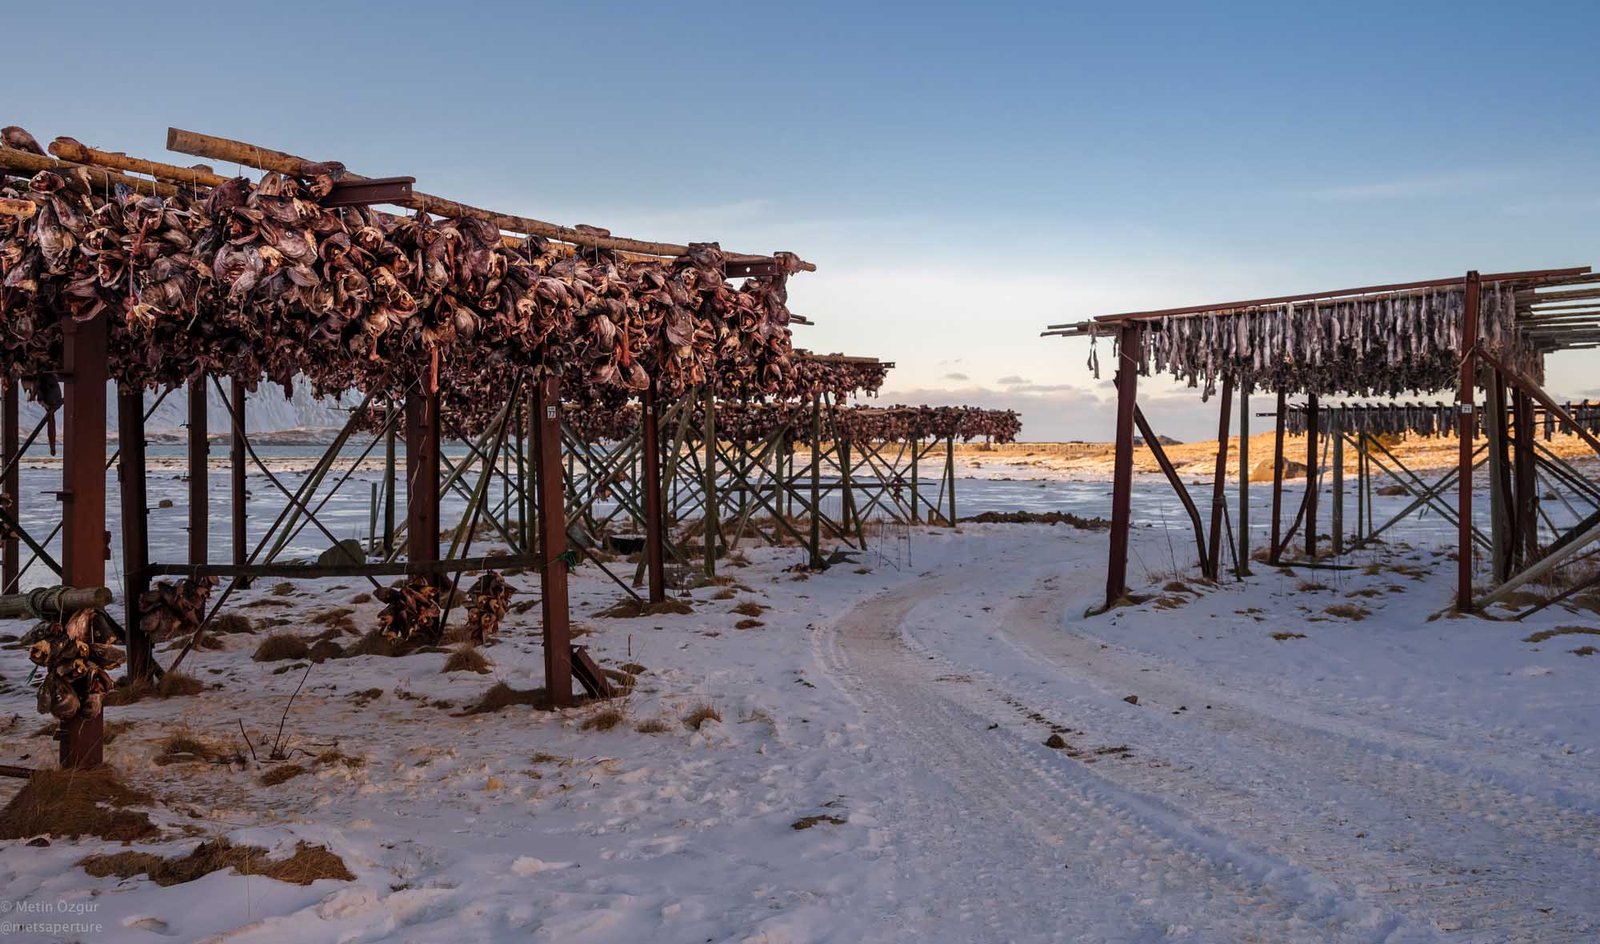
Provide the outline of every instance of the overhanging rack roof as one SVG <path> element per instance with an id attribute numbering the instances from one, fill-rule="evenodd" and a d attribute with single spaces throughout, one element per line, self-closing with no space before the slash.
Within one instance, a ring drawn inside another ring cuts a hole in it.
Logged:
<path id="1" fill-rule="evenodd" d="M 1128 352 L 1142 373 L 1167 373 L 1209 394 L 1223 377 L 1247 387 L 1280 391 L 1365 396 L 1445 389 L 1454 385 L 1462 342 L 1467 278 L 1462 276 L 1152 310 L 1125 312 L 1049 326 L 1043 336 L 1118 336 L 1133 328 Z M 1482 274 L 1477 326 L 1478 343 L 1533 380 L 1543 378 L 1543 355 L 1553 350 L 1600 346 L 1600 279 L 1587 266 Z M 1090 367 L 1098 372 L 1098 361 L 1091 352 Z"/>

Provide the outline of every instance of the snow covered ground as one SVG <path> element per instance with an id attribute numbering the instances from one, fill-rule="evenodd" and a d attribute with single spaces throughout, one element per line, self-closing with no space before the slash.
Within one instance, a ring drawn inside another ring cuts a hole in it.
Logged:
<path id="1" fill-rule="evenodd" d="M 166 841 L 135 848 L 179 854 L 211 834 L 286 852 L 300 838 L 337 851 L 357 878 L 303 887 L 225 872 L 163 889 L 144 879 L 91 878 L 74 863 L 115 845 L 91 840 L 0 847 L 0 902 L 76 902 L 105 929 L 83 941 L 1141 941 L 1589 941 L 1600 939 L 1600 736 L 1595 727 L 1600 660 L 1573 654 L 1590 636 L 1521 641 L 1534 631 L 1596 622 L 1549 610 L 1524 624 L 1431 617 L 1448 602 L 1454 569 L 1435 552 L 1396 550 L 1365 571 L 1283 573 L 1263 568 L 1248 584 L 1160 589 L 1143 605 L 1085 618 L 1103 588 L 1104 534 L 1059 527 L 966 524 L 959 533 L 926 529 L 816 576 L 788 571 L 803 558 L 795 549 L 752 549 L 747 567 L 724 562 L 725 583 L 692 591 L 693 614 L 613 619 L 591 615 L 619 594 L 588 567 L 575 580 L 575 617 L 602 663 L 647 666 L 616 728 L 583 730 L 603 706 L 464 715 L 461 710 L 498 679 L 524 690 L 542 682 L 536 610 L 517 617 L 487 653 L 492 674 L 440 673 L 444 654 L 341 659 L 314 665 L 284 727 L 307 773 L 269 788 L 258 779 L 275 765 L 153 764 L 160 740 L 179 727 L 242 749 L 241 723 L 263 756 L 304 665 L 250 661 L 261 635 L 235 635 L 191 665 L 215 691 L 112 710 L 111 719 L 133 722 L 109 747 L 110 760 L 155 795 Z M 316 615 L 343 606 L 362 630 L 374 625 L 375 603 L 352 603 L 368 586 L 330 580 L 286 595 L 263 583 L 241 598 L 256 621 L 311 636 Z M 13 686 L 0 710 L 16 716 L 9 754 L 49 760 L 28 692 Z M 1163 531 L 1139 529 L 1138 550 L 1153 560 L 1167 555 Z M 693 731 L 680 719 L 705 704 L 721 715 Z M 767 607 L 755 628 L 737 629 L 744 601 Z M 315 764 L 306 755 L 337 749 L 362 764 Z M 17 676 L 23 654 L 5 650 L 4 676 Z"/>

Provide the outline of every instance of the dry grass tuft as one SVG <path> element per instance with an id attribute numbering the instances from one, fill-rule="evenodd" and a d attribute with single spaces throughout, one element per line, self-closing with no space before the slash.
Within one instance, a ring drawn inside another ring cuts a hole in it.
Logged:
<path id="1" fill-rule="evenodd" d="M 478 702 L 467 708 L 465 713 L 469 715 L 496 712 L 512 706 L 525 705 L 538 709 L 549 709 L 549 703 L 545 689 L 521 690 L 515 689 L 503 681 L 488 689 Z"/>
<path id="2" fill-rule="evenodd" d="M 1595 655 L 1600 650 L 1591 645 L 1586 645 L 1569 651 L 1573 654 L 1582 657 Z"/>
<path id="3" fill-rule="evenodd" d="M 765 625 L 763 621 L 751 618 L 753 619 L 744 619 L 739 621 L 735 624 L 735 628 L 741 630 L 746 630 L 759 628 Z"/>
<path id="4" fill-rule="evenodd" d="M 1301 592 L 1311 592 L 1324 591 L 1330 589 L 1326 584 L 1313 580 L 1302 580 L 1297 584 L 1296 589 Z"/>
<path id="5" fill-rule="evenodd" d="M 601 709 L 585 718 L 580 727 L 585 730 L 609 731 L 626 721 L 626 711 L 621 707 L 613 705 Z"/>
<path id="6" fill-rule="evenodd" d="M 732 612 L 741 615 L 749 617 L 756 617 L 761 615 L 767 608 L 758 603 L 751 601 L 745 601 L 734 607 Z"/>
<path id="7" fill-rule="evenodd" d="M 844 825 L 847 821 L 843 818 L 827 814 L 815 814 L 800 819 L 791 824 L 791 828 L 796 831 L 802 831 L 824 823 L 832 825 Z"/>
<path id="8" fill-rule="evenodd" d="M 682 717 L 682 723 L 687 727 L 693 730 L 700 730 L 707 721 L 722 722 L 722 717 L 719 711 L 709 703 L 704 703 L 697 706 Z"/>
<path id="9" fill-rule="evenodd" d="M 1327 615 L 1350 620 L 1363 620 L 1370 615 L 1370 611 L 1359 605 L 1351 603 L 1341 603 L 1328 606 L 1323 610 Z"/>
<path id="10" fill-rule="evenodd" d="M 366 766 L 365 758 L 347 754 L 337 749 L 330 749 L 318 755 L 315 760 L 318 765 L 328 766 L 337 764 L 350 768 L 357 768 Z"/>
<path id="11" fill-rule="evenodd" d="M 640 733 L 649 734 L 665 733 L 671 730 L 671 726 L 666 720 L 658 718 L 653 718 L 642 721 L 635 726 L 635 730 Z"/>
<path id="12" fill-rule="evenodd" d="M 1600 629 L 1580 626 L 1565 626 L 1547 630 L 1543 630 L 1533 633 L 1522 641 L 1529 643 L 1539 643 L 1563 635 L 1600 635 Z"/>
<path id="13" fill-rule="evenodd" d="M 712 600 L 727 600 L 737 598 L 738 592 L 731 587 L 725 587 L 712 596 Z"/>
<path id="14" fill-rule="evenodd" d="M 199 844 L 189 855 L 168 858 L 150 853 L 128 851 L 106 855 L 93 855 L 78 863 L 91 876 L 128 878 L 146 874 L 156 885 L 165 887 L 190 882 L 211 873 L 231 869 L 242 875 L 258 875 L 297 885 L 308 885 L 320 879 L 351 881 L 355 878 L 341 858 L 324 847 L 298 842 L 292 856 L 281 860 L 270 859 L 264 849 L 254 846 L 233 844 L 223 837 Z"/>
<path id="15" fill-rule="evenodd" d="M 264 786 L 274 786 L 295 778 L 307 772 L 304 766 L 292 763 L 279 765 L 270 769 L 259 778 L 259 783 Z"/>
<path id="16" fill-rule="evenodd" d="M 107 708 L 129 705 L 151 696 L 163 698 L 195 696 L 204 690 L 204 683 L 195 677 L 182 673 L 167 672 L 155 685 L 145 681 L 119 685 L 105 695 L 103 703 Z"/>
<path id="17" fill-rule="evenodd" d="M 1193 592 L 1192 588 L 1186 583 L 1180 580 L 1172 580 L 1163 585 L 1162 590 L 1169 593 L 1182 593 Z"/>
<path id="18" fill-rule="evenodd" d="M 158 742 L 159 751 L 153 762 L 162 766 L 181 763 L 219 763 L 241 761 L 242 757 L 237 749 L 204 737 L 186 728 L 178 728 Z"/>
<path id="19" fill-rule="evenodd" d="M 396 657 L 408 654 L 407 647 L 401 642 L 389 638 L 375 628 L 367 633 L 343 652 L 343 657 L 371 656 Z"/>
<path id="20" fill-rule="evenodd" d="M 1300 639 L 1307 638 L 1306 634 L 1294 632 L 1281 631 L 1271 633 L 1271 638 L 1278 641 L 1285 641 L 1293 639 Z"/>
<path id="21" fill-rule="evenodd" d="M 441 671 L 442 673 L 463 672 L 471 672 L 479 674 L 487 674 L 491 670 L 492 662 L 480 652 L 477 647 L 469 644 L 465 644 L 452 651 L 450 655 L 446 660 Z"/>
<path id="22" fill-rule="evenodd" d="M 611 606 L 598 611 L 594 615 L 607 618 L 636 618 L 642 616 L 673 615 L 686 615 L 693 612 L 692 607 L 687 603 L 677 600 L 668 600 L 655 604 L 645 603 L 626 598 Z"/>
<path id="23" fill-rule="evenodd" d="M 360 605 L 372 602 L 373 598 L 370 593 L 360 593 L 351 598 L 350 603 L 354 605 Z"/>
<path id="24" fill-rule="evenodd" d="M 272 633 L 260 642 L 252 656 L 253 661 L 268 662 L 304 659 L 309 657 L 310 647 L 304 638 L 290 633 Z"/>
<path id="25" fill-rule="evenodd" d="M 234 612 L 219 615 L 212 620 L 209 627 L 209 631 L 217 635 L 230 634 L 246 634 L 255 632 L 255 622 L 249 617 L 243 614 Z"/>
<path id="26" fill-rule="evenodd" d="M 151 797 L 126 786 L 111 767 L 104 766 L 88 771 L 50 769 L 35 771 L 24 786 L 0 812 L 0 840 L 28 839 L 44 834 L 69 837 L 88 835 L 115 841 L 131 841 L 155 835 L 156 829 L 145 813 L 126 807 L 150 802 Z"/>

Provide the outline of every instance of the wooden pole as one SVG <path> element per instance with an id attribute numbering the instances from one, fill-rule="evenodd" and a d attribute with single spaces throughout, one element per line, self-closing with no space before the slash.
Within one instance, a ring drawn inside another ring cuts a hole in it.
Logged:
<path id="1" fill-rule="evenodd" d="M 1332 484 L 1331 533 L 1332 551 L 1335 556 L 1342 555 L 1344 550 L 1344 514 L 1345 502 L 1344 483 L 1344 434 L 1342 418 L 1342 411 L 1335 409 L 1330 420 L 1330 431 L 1332 450 Z"/>
<path id="2" fill-rule="evenodd" d="M 954 456 L 954 435 L 946 436 L 946 474 L 948 478 L 948 523 L 951 528 L 957 527 L 956 486 L 956 478 Z"/>
<path id="3" fill-rule="evenodd" d="M 400 423 L 393 422 L 394 405 L 390 404 L 386 411 L 390 418 L 389 428 L 386 434 L 384 460 L 383 553 L 386 558 L 394 553 L 396 540 L 397 480 L 397 449 Z"/>
<path id="4" fill-rule="evenodd" d="M 811 507 L 809 536 L 810 540 L 810 567 L 814 570 L 820 570 L 823 565 L 820 549 L 821 489 L 820 484 L 821 422 L 820 395 L 812 394 L 812 426 L 810 468 L 810 501 Z"/>
<path id="5" fill-rule="evenodd" d="M 1307 409 L 1307 452 L 1306 493 L 1304 505 L 1306 513 L 1306 536 L 1305 545 L 1307 557 L 1314 560 L 1316 556 L 1317 525 L 1318 485 L 1320 470 L 1319 434 L 1320 412 L 1316 395 L 1311 393 L 1308 397 Z"/>
<path id="6" fill-rule="evenodd" d="M 1472 572 L 1474 548 L 1472 539 L 1473 465 L 1475 422 L 1475 397 L 1474 393 L 1480 297 L 1480 276 L 1476 270 L 1467 272 L 1465 282 L 1460 367 L 1458 387 L 1458 431 L 1460 449 L 1458 495 L 1458 565 L 1457 608 L 1464 613 L 1472 610 Z"/>
<path id="7" fill-rule="evenodd" d="M 573 702 L 572 684 L 567 544 L 564 482 L 562 474 L 560 376 L 550 374 L 538 384 L 538 414 L 535 428 L 538 456 L 538 491 L 540 508 L 542 559 L 541 580 L 546 690 L 550 703 L 557 707 L 569 705 Z"/>
<path id="8" fill-rule="evenodd" d="M 1279 563 L 1281 543 L 1281 517 L 1284 465 L 1284 442 L 1287 407 L 1286 394 L 1282 389 L 1277 392 L 1275 426 L 1272 495 L 1272 513 L 1269 550 L 1269 563 L 1275 565 Z"/>
<path id="9" fill-rule="evenodd" d="M 440 424 L 438 410 L 438 355 L 435 351 L 420 384 L 407 390 L 404 406 L 405 418 L 407 497 L 407 558 L 409 562 L 425 563 L 439 560 L 440 512 Z"/>
<path id="10" fill-rule="evenodd" d="M 1131 526 L 1131 486 L 1133 474 L 1133 445 L 1137 388 L 1137 361 L 1138 329 L 1130 325 L 1119 326 L 1117 349 L 1118 360 L 1115 380 L 1117 396 L 1111 530 L 1107 575 L 1105 607 L 1109 608 L 1127 593 L 1127 571 Z"/>
<path id="11" fill-rule="evenodd" d="M 104 587 L 109 537 L 106 530 L 106 491 L 108 347 L 107 315 L 101 314 L 87 321 L 78 321 L 69 316 L 62 319 L 65 430 L 61 498 L 64 527 L 62 534 L 62 584 L 79 588 Z M 90 769 L 103 763 L 104 717 L 98 712 L 93 718 L 79 716 L 60 724 L 60 763 L 63 768 Z M 142 405 L 134 411 L 142 421 Z"/>
<path id="12" fill-rule="evenodd" d="M 241 565 L 246 562 L 248 555 L 247 521 L 248 517 L 245 435 L 246 427 L 246 392 L 243 380 L 235 376 L 231 385 L 232 434 L 230 438 L 231 518 L 232 559 L 234 564 Z"/>
<path id="13" fill-rule="evenodd" d="M 1488 448 L 1491 551 L 1491 562 L 1495 581 L 1505 580 L 1510 574 L 1511 554 L 1509 544 L 1510 504 L 1509 497 L 1510 478 L 1507 457 L 1507 446 L 1504 423 L 1506 414 L 1504 381 L 1491 367 L 1482 371 L 1486 395 L 1485 409 L 1487 414 L 1485 428 Z"/>
<path id="14" fill-rule="evenodd" d="M 1238 504 L 1238 545 L 1237 576 L 1242 579 L 1250 574 L 1249 501 L 1249 481 L 1250 477 L 1249 456 L 1250 423 L 1249 400 L 1249 386 L 1240 389 L 1239 404 L 1239 481 Z"/>
<path id="15" fill-rule="evenodd" d="M 1518 526 L 1516 558 L 1519 566 L 1525 566 L 1538 556 L 1538 510 L 1540 499 L 1537 490 L 1535 439 L 1532 400 L 1524 391 L 1512 390 L 1511 394 L 1515 412 L 1516 448 L 1514 459 L 1515 493 L 1518 510 L 1516 518 Z"/>
<path id="16" fill-rule="evenodd" d="M 3 404 L 0 408 L 0 457 L 6 471 L 0 479 L 0 489 L 3 493 L 3 503 L 14 519 L 20 520 L 20 461 L 19 457 L 20 425 L 20 407 L 19 384 L 15 381 L 9 381 L 4 384 Z M 15 533 L 8 529 L 0 546 L 0 589 L 7 593 L 17 593 L 20 576 L 20 541 Z"/>
<path id="17" fill-rule="evenodd" d="M 191 565 L 208 563 L 209 545 L 209 512 L 208 463 L 209 449 L 206 406 L 207 398 L 205 378 L 203 374 L 189 381 L 188 396 L 188 561 Z"/>
<path id="18" fill-rule="evenodd" d="M 134 681 L 146 681 L 154 678 L 153 642 L 144 631 L 140 618 L 139 599 L 148 587 L 148 507 L 143 396 L 139 386 L 126 383 L 118 383 L 118 433 L 119 443 L 118 478 L 121 508 L 124 585 L 124 626 L 127 637 L 127 677 Z"/>
<path id="19" fill-rule="evenodd" d="M 1219 413 L 1218 448 L 1215 464 L 1209 540 L 1205 576 L 1212 580 L 1220 579 L 1222 546 L 1221 541 L 1225 512 L 1225 494 L 1228 451 L 1229 429 L 1232 413 L 1233 379 L 1225 376 L 1222 387 Z"/>
<path id="20" fill-rule="evenodd" d="M 665 527 L 662 508 L 661 451 L 659 432 L 659 414 L 653 381 L 643 391 L 641 399 L 642 429 L 642 477 L 644 515 L 645 555 L 648 573 L 648 597 L 651 603 L 665 602 L 664 545 Z"/>
<path id="21" fill-rule="evenodd" d="M 912 511 L 911 520 L 913 524 L 920 523 L 920 493 L 919 470 L 921 450 L 919 438 L 914 435 L 911 439 L 911 503 Z"/>
<path id="22" fill-rule="evenodd" d="M 704 503 L 704 572 L 707 577 L 715 577 L 720 530 L 719 502 L 717 476 L 717 442 L 715 397 L 713 388 L 708 383 L 703 390 L 703 440 L 704 452 L 703 475 Z"/>

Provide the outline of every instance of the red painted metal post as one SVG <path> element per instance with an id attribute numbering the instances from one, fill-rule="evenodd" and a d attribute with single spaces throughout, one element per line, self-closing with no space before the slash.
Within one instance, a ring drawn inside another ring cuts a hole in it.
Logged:
<path id="1" fill-rule="evenodd" d="M 538 414 L 536 427 L 542 558 L 541 580 L 546 692 L 552 706 L 570 705 L 573 701 L 570 639 L 565 489 L 562 472 L 560 378 L 552 375 L 539 382 Z"/>
<path id="2" fill-rule="evenodd" d="M 662 489 L 660 463 L 659 416 L 653 381 L 643 391 L 641 399 L 642 425 L 642 474 L 645 539 L 645 552 L 648 574 L 648 591 L 650 603 L 665 602 L 664 548 L 664 526 L 662 510 Z"/>
<path id="3" fill-rule="evenodd" d="M 439 451 L 440 435 L 438 382 L 438 357 L 435 351 L 432 362 L 419 386 L 408 390 L 404 403 L 405 421 L 407 497 L 407 560 L 414 563 L 439 561 L 440 455 Z"/>
<path id="4" fill-rule="evenodd" d="M 1314 560 L 1316 555 L 1317 527 L 1318 482 L 1320 470 L 1320 458 L 1319 425 L 1320 415 L 1318 399 L 1315 394 L 1310 394 L 1307 403 L 1307 459 L 1305 508 L 1306 516 L 1306 540 L 1305 544 L 1307 557 Z"/>
<path id="5" fill-rule="evenodd" d="M 232 558 L 234 565 L 242 565 L 246 563 L 249 551 L 247 545 L 247 491 L 245 434 L 246 428 L 246 392 L 243 380 L 235 376 L 232 381 L 230 406 L 233 416 L 230 443 Z"/>
<path id="6" fill-rule="evenodd" d="M 1272 515 L 1268 562 L 1275 565 L 1279 562 L 1281 541 L 1281 519 L 1284 465 L 1284 445 L 1287 408 L 1286 393 L 1281 390 L 1277 392 L 1276 407 L 1274 446 L 1272 496 Z"/>
<path id="7" fill-rule="evenodd" d="M 209 513 L 208 462 L 209 450 L 206 406 L 207 402 L 206 379 L 203 374 L 190 381 L 188 389 L 188 497 L 188 563 L 193 564 L 204 564 L 208 562 L 209 550 Z"/>
<path id="8" fill-rule="evenodd" d="M 62 584 L 79 589 L 104 587 L 109 540 L 106 528 L 107 385 L 108 381 L 107 322 L 104 314 L 87 321 L 63 318 L 64 435 L 62 506 Z M 64 768 L 85 769 L 99 766 L 103 760 L 103 714 L 90 718 L 81 716 L 62 723 L 60 731 L 60 763 Z"/>
<path id="9" fill-rule="evenodd" d="M 12 515 L 20 520 L 20 462 L 16 461 L 20 443 L 20 399 L 18 382 L 5 382 L 3 403 L 0 407 L 0 460 L 7 469 L 0 484 L 6 506 Z M 17 535 L 8 533 L 0 544 L 0 583 L 6 593 L 17 593 L 20 576 L 20 543 Z"/>
<path id="10" fill-rule="evenodd" d="M 1138 328 L 1124 324 L 1119 330 L 1117 347 L 1118 363 L 1115 379 L 1117 394 L 1116 430 L 1111 528 L 1105 604 L 1108 609 L 1126 593 L 1131 521 L 1131 485 L 1133 473 L 1133 445 L 1137 388 L 1137 360 Z"/>
<path id="11" fill-rule="evenodd" d="M 1458 494 L 1458 570 L 1457 609 L 1465 613 L 1472 609 L 1473 523 L 1472 517 L 1474 436 L 1476 424 L 1474 387 L 1476 370 L 1480 293 L 1480 277 L 1478 271 L 1469 271 L 1465 277 L 1460 367 L 1458 387 L 1458 432 L 1460 452 Z"/>
<path id="12" fill-rule="evenodd" d="M 152 642 L 142 628 L 138 606 L 139 598 L 148 587 L 148 506 L 145 437 L 142 390 L 137 385 L 118 383 L 118 430 L 119 446 L 118 477 L 121 508 L 125 611 L 124 625 L 127 635 L 127 675 L 132 681 L 152 680 L 155 666 Z"/>
<path id="13" fill-rule="evenodd" d="M 1218 450 L 1215 465 L 1206 576 L 1214 581 L 1220 577 L 1221 545 L 1221 535 L 1225 511 L 1225 494 L 1228 453 L 1228 442 L 1232 412 L 1233 379 L 1225 376 L 1222 388 L 1219 415 Z"/>

